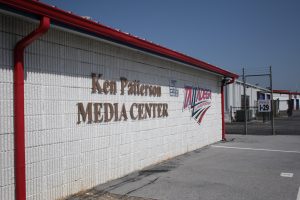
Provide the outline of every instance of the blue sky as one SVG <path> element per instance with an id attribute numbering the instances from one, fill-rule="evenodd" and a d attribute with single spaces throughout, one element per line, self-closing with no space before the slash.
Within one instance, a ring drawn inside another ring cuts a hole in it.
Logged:
<path id="1" fill-rule="evenodd" d="M 41 1 L 82 16 L 89 16 L 105 25 L 122 30 L 191 56 L 228 70 L 238 74 L 242 74 L 242 67 L 246 68 L 246 73 L 250 74 L 261 73 L 268 73 L 268 67 L 272 64 L 273 72 L 273 88 L 300 91 L 300 0 L 162 0 L 56 0 L 43 0 Z M 247 80 L 253 84 L 258 83 L 262 86 L 267 86 L 267 77 L 258 79 L 252 77 Z"/>

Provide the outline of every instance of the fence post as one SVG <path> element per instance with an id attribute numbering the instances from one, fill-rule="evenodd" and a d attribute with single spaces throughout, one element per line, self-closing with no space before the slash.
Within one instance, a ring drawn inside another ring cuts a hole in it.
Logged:
<path id="1" fill-rule="evenodd" d="M 244 122 L 245 120 L 244 125 L 244 132 L 246 136 L 247 134 L 247 116 L 246 101 L 246 81 L 245 72 L 245 68 L 243 68 L 243 81 L 244 97 Z"/>
<path id="2" fill-rule="evenodd" d="M 274 110 L 273 99 L 273 95 L 272 80 L 272 68 L 271 65 L 269 69 L 270 71 L 270 85 L 271 95 L 270 99 L 271 103 L 271 121 L 272 131 L 272 135 L 275 135 L 274 119 Z"/>

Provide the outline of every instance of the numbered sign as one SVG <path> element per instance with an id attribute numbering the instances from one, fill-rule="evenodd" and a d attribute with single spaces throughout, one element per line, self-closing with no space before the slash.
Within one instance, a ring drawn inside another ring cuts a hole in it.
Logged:
<path id="1" fill-rule="evenodd" d="M 271 112 L 271 104 L 270 100 L 258 100 L 258 112 Z"/>

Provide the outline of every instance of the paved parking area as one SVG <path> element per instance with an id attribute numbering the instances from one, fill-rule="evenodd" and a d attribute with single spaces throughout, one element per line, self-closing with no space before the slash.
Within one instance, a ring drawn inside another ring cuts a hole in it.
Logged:
<path id="1" fill-rule="evenodd" d="M 299 190 L 300 182 L 300 136 L 294 135 L 258 136 L 228 135 L 228 142 L 222 143 L 217 143 L 209 146 L 177 157 L 139 172 L 136 172 L 122 178 L 94 188 L 81 194 L 68 198 L 69 200 L 90 199 L 129 199 L 134 200 L 149 199 L 172 200 L 183 200 L 187 199 L 194 200 L 269 200 L 300 200 Z"/>

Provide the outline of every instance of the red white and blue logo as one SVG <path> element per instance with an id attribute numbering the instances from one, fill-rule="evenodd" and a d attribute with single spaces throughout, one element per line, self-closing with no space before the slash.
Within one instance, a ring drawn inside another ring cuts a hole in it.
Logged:
<path id="1" fill-rule="evenodd" d="M 184 110 L 187 109 L 191 110 L 192 114 L 192 117 L 196 120 L 198 124 L 200 124 L 204 116 L 207 111 L 211 106 L 211 90 L 197 87 L 186 86 L 185 89 L 185 95 L 183 108 Z"/>

